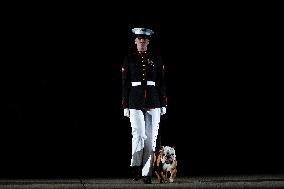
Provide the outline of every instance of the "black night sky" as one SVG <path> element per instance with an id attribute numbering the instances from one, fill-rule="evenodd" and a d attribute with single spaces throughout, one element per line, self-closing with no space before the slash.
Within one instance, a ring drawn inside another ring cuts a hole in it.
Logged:
<path id="1" fill-rule="evenodd" d="M 284 172 L 283 158 L 281 151 L 283 139 L 280 129 L 283 125 L 283 97 L 280 64 L 277 58 L 279 52 L 273 48 L 273 34 L 274 26 L 265 11 L 249 8 L 230 6 L 224 9 L 218 6 L 202 5 L 191 5 L 188 11 L 176 9 L 156 8 L 141 10 L 128 8 L 114 11 L 109 8 L 102 9 L 100 13 L 94 8 L 77 5 L 59 6 L 38 6 L 23 9 L 21 5 L 8 6 L 9 10 L 4 15 L 3 54 L 1 64 L 1 77 L 2 109 L 0 146 L 1 150 L 0 166 L 1 177 L 7 178 L 14 177 L 116 177 L 129 176 L 129 168 L 131 148 L 131 130 L 128 118 L 124 117 L 121 107 L 121 80 L 120 69 L 124 56 L 135 49 L 131 33 L 131 27 L 151 27 L 156 33 L 149 48 L 162 55 L 166 68 L 168 91 L 168 113 L 162 117 L 160 131 L 162 145 L 175 145 L 177 154 L 179 174 L 184 176 L 214 174 L 271 174 Z"/>

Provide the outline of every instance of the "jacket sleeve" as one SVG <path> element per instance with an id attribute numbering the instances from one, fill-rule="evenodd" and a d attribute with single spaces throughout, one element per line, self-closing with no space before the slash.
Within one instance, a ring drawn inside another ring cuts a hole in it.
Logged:
<path id="1" fill-rule="evenodd" d="M 123 62 L 122 69 L 121 67 L 122 79 L 122 106 L 123 110 L 124 108 L 128 108 L 128 102 L 129 88 L 129 84 L 130 82 L 128 60 L 127 56 L 126 56 Z"/>
<path id="2" fill-rule="evenodd" d="M 159 92 L 160 100 L 161 107 L 167 107 L 167 98 L 166 85 L 165 72 L 165 68 L 162 60 L 160 56 L 159 56 L 157 60 L 157 78 L 156 85 Z"/>

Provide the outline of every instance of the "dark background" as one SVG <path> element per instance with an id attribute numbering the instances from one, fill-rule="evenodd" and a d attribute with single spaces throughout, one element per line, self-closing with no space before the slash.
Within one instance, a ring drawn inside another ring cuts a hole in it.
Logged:
<path id="1" fill-rule="evenodd" d="M 272 174 L 283 173 L 284 169 L 282 152 L 283 138 L 280 129 L 283 125 L 283 89 L 281 62 L 278 58 L 281 50 L 277 49 L 278 12 L 265 5 L 230 5 L 206 4 L 172 5 L 143 3 L 132 6 L 112 3 L 106 6 L 67 4 L 63 5 L 39 4 L 21 4 L 7 5 L 3 14 L 3 46 L 1 66 L 2 110 L 1 117 L 1 156 L 0 160 L 1 176 L 5 178 L 96 177 L 114 177 L 129 176 L 129 165 L 131 156 L 131 130 L 128 118 L 124 117 L 121 107 L 121 79 L 120 70 L 124 56 L 135 49 L 131 32 L 132 27 L 150 27 L 156 32 L 150 44 L 150 49 L 162 55 L 166 68 L 168 91 L 168 105 L 167 114 L 162 117 L 160 130 L 161 144 L 175 146 L 178 160 L 178 175 L 183 176 L 217 174 Z"/>

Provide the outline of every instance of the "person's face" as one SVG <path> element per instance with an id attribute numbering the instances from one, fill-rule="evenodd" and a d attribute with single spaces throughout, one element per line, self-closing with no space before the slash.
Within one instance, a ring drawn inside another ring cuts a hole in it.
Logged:
<path id="1" fill-rule="evenodd" d="M 149 39 L 137 37 L 136 39 L 135 37 L 135 43 L 137 47 L 137 50 L 140 51 L 146 51 L 147 49 L 147 47 L 149 43 Z"/>

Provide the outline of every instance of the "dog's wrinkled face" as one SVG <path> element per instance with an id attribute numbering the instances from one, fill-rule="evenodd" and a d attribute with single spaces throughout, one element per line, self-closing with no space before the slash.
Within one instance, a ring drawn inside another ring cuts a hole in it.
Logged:
<path id="1" fill-rule="evenodd" d="M 176 157 L 175 150 L 173 147 L 167 146 L 165 146 L 161 148 L 162 158 L 162 163 L 168 164 L 172 164 L 175 159 L 176 161 Z"/>
<path id="2" fill-rule="evenodd" d="M 166 146 L 162 146 L 159 151 L 159 153 L 157 157 L 155 155 L 154 160 L 154 165 L 155 173 L 160 183 L 170 183 L 174 182 L 175 176 L 176 178 L 177 168 L 177 164 L 175 148 L 174 147 Z"/>

